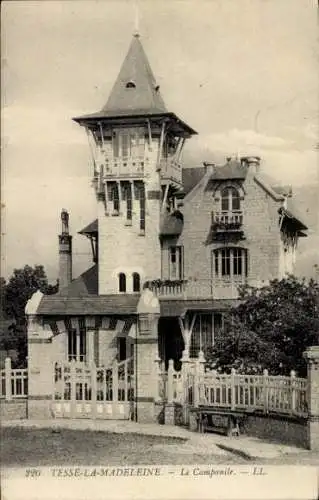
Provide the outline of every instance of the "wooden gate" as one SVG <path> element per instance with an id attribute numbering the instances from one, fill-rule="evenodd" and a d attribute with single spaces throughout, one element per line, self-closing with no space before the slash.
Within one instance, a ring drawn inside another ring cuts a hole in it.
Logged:
<path id="1" fill-rule="evenodd" d="M 73 361 L 66 363 L 56 363 L 54 373 L 54 390 L 52 402 L 52 413 L 55 418 L 88 418 L 111 419 L 131 419 L 134 411 L 134 366 L 133 357 L 124 361 L 120 362 L 115 361 L 111 368 L 97 367 L 94 364 L 89 366 L 84 363 Z"/>

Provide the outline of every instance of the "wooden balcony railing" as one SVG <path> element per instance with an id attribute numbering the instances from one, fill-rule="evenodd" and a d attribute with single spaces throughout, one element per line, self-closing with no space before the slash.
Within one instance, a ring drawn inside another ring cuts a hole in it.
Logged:
<path id="1" fill-rule="evenodd" d="M 216 228 L 218 230 L 239 230 L 243 223 L 243 215 L 241 211 L 221 211 L 219 212 L 212 212 L 212 223 Z"/>
<path id="2" fill-rule="evenodd" d="M 145 162 L 144 158 L 128 158 L 120 157 L 116 158 L 106 157 L 104 161 L 104 177 L 110 179 L 114 177 L 118 178 L 120 177 L 125 178 L 144 177 L 144 172 Z"/>
<path id="3" fill-rule="evenodd" d="M 154 280 L 152 281 L 148 281 L 144 284 L 144 288 L 150 289 L 154 294 L 158 296 L 173 297 L 181 297 L 185 294 L 186 290 L 187 282 L 186 280 Z"/>
<path id="4" fill-rule="evenodd" d="M 181 164 L 174 159 L 174 156 L 169 156 L 161 159 L 160 163 L 161 177 L 163 179 L 171 179 L 178 183 L 182 183 L 181 182 L 182 171 Z"/>

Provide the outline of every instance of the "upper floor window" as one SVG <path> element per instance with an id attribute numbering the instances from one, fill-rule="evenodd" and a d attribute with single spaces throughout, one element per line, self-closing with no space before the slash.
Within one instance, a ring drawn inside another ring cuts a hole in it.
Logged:
<path id="1" fill-rule="evenodd" d="M 140 275 L 137 273 L 133 273 L 132 277 L 133 279 L 133 292 L 140 292 Z"/>
<path id="2" fill-rule="evenodd" d="M 181 246 L 174 246 L 169 248 L 169 278 L 172 280 L 181 280 L 183 279 L 184 271 L 183 266 L 184 268 L 183 257 L 183 247 Z"/>
<path id="3" fill-rule="evenodd" d="M 242 248 L 236 248 L 238 247 L 231 248 L 230 247 L 218 249 L 213 251 L 214 269 L 214 273 L 215 277 L 230 277 L 230 278 L 242 276 L 247 276 L 248 270 L 248 263 L 247 250 Z"/>
<path id="4" fill-rule="evenodd" d="M 74 360 L 77 361 L 84 362 L 86 358 L 86 329 L 80 328 L 78 332 L 76 329 L 71 329 L 68 333 L 68 361 Z"/>
<path id="5" fill-rule="evenodd" d="M 240 209 L 240 197 L 239 193 L 237 189 L 233 187 L 227 187 L 222 190 L 221 195 L 221 210 L 224 211 L 230 212 L 235 211 L 239 211 Z"/>
<path id="6" fill-rule="evenodd" d="M 145 140 L 145 133 L 143 129 L 124 129 L 122 130 L 118 130 L 113 133 L 113 154 L 115 158 L 119 157 L 124 159 L 133 158 L 144 158 Z"/>
<path id="7" fill-rule="evenodd" d="M 145 230 L 145 224 L 146 226 L 145 219 L 145 210 L 146 206 L 145 199 L 145 188 L 144 184 L 143 184 L 140 189 L 139 197 L 140 203 L 140 229 L 143 234 Z"/>
<path id="8" fill-rule="evenodd" d="M 126 292 L 126 275 L 124 273 L 120 273 L 118 276 L 119 282 L 119 292 Z"/>

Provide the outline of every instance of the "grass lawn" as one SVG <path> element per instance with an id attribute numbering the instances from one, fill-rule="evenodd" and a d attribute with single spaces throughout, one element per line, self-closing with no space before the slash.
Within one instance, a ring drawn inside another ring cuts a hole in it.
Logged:
<path id="1" fill-rule="evenodd" d="M 57 432 L 50 429 L 5 428 L 1 429 L 1 462 L 3 467 L 25 466 L 84 465 L 116 465 L 121 466 L 125 465 L 156 464 L 162 465 L 169 464 L 203 464 L 207 463 L 222 464 L 234 464 L 247 463 L 247 461 L 231 454 L 219 454 L 203 455 L 199 449 L 193 451 L 187 448 L 187 442 L 179 438 L 158 437 L 133 434 L 119 434 L 104 432 L 89 431 L 62 429 Z"/>

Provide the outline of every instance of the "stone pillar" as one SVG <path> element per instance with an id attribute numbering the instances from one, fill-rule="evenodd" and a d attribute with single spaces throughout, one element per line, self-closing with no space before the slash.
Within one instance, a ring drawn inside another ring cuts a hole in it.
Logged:
<path id="1" fill-rule="evenodd" d="M 135 361 L 136 387 L 135 402 L 136 418 L 138 422 L 156 422 L 155 401 L 158 391 L 158 374 L 155 360 L 158 360 L 158 322 L 160 314 L 160 308 L 158 299 L 149 289 L 143 291 L 137 307 L 138 317 L 138 323 L 136 343 L 136 348 L 134 352 Z"/>
<path id="2" fill-rule="evenodd" d="M 308 394 L 307 400 L 308 404 L 308 446 L 310 450 L 319 450 L 319 346 L 312 346 L 305 351 L 304 356 L 307 361 Z"/>
<path id="3" fill-rule="evenodd" d="M 33 419 L 47 419 L 51 418 L 51 403 L 54 386 L 54 348 L 52 342 L 53 335 L 51 329 L 43 324 L 43 319 L 36 314 L 39 305 L 43 296 L 42 292 L 38 291 L 31 298 L 28 302 L 25 310 L 28 320 L 28 329 L 27 333 L 28 337 L 28 418 Z"/>
<path id="4" fill-rule="evenodd" d="M 165 424 L 170 425 L 175 425 L 175 414 L 174 391 L 174 369 L 173 360 L 169 360 L 168 370 L 167 375 L 167 401 L 165 405 L 165 414 L 164 421 L 165 419 Z"/>

